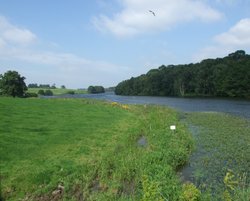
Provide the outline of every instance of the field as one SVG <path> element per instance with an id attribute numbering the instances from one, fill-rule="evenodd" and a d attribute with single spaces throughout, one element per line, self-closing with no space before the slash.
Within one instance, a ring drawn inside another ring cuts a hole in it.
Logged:
<path id="1" fill-rule="evenodd" d="M 11 200 L 40 201 L 49 200 L 159 200 L 177 200 L 181 197 L 185 197 L 185 191 L 176 172 L 185 164 L 193 148 L 193 141 L 184 124 L 179 122 L 177 113 L 171 109 L 155 106 L 141 106 L 121 105 L 117 103 L 103 102 L 84 99 L 23 99 L 1 98 L 0 103 L 0 140 L 1 200 Z M 168 127 L 174 123 L 178 129 L 173 133 Z"/>
<path id="2" fill-rule="evenodd" d="M 250 152 L 250 134 L 249 120 L 220 113 L 196 113 L 180 114 L 169 108 L 149 105 L 124 105 L 113 102 L 108 102 L 86 99 L 26 99 L 0 98 L 0 167 L 1 191 L 0 200 L 46 201 L 55 200 L 139 200 L 145 201 L 158 200 L 184 201 L 193 200 L 209 201 L 214 200 L 234 200 L 249 201 L 250 193 L 249 180 Z M 176 131 L 170 131 L 169 126 L 173 124 L 177 127 Z M 181 182 L 181 177 L 185 177 L 185 183 Z M 189 134 L 188 130 L 192 131 L 193 137 Z M 178 175 L 182 171 L 183 176 Z M 188 179 L 191 183 L 186 183 Z"/>
<path id="3" fill-rule="evenodd" d="M 52 91 L 54 95 L 59 95 L 66 94 L 70 92 L 74 92 L 76 94 L 84 94 L 88 92 L 86 90 L 82 90 L 78 89 L 77 90 L 73 89 L 65 89 L 57 88 L 55 89 L 48 89 Z M 49 90 L 45 88 L 28 88 L 28 92 L 31 93 L 38 93 L 39 90 Z"/>

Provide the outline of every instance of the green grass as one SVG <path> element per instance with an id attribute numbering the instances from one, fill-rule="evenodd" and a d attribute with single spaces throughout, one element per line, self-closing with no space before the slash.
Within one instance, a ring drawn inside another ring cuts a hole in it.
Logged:
<path id="1" fill-rule="evenodd" d="M 68 94 L 66 93 L 70 92 L 74 91 L 75 94 L 86 94 L 87 92 L 86 90 L 82 90 L 78 89 L 77 90 L 73 89 L 65 89 L 57 88 L 55 89 L 49 89 L 50 90 L 52 91 L 54 95 L 57 95 Z M 38 93 L 39 90 L 49 90 L 44 88 L 29 88 L 28 91 L 30 93 Z"/>
<path id="2" fill-rule="evenodd" d="M 248 201 L 250 196 L 250 124 L 249 120 L 220 113 L 207 113 L 190 113 L 187 117 L 188 123 L 191 124 L 197 146 L 197 150 L 192 157 L 191 164 L 190 164 L 193 170 L 194 183 L 203 191 L 212 191 L 215 195 L 209 200 L 221 200 L 222 195 L 225 190 L 229 190 L 233 200 L 243 200 Z M 232 171 L 234 175 L 233 180 L 239 183 L 234 185 L 234 190 L 228 188 L 223 181 L 227 173 Z"/>
<path id="3" fill-rule="evenodd" d="M 171 200 L 178 200 L 182 192 L 181 183 L 176 173 L 186 162 L 193 146 L 192 140 L 185 126 L 178 121 L 178 114 L 171 109 L 154 106 L 128 106 L 84 99 L 22 99 L 0 98 L 0 142 L 1 198 L 8 200 L 59 200 L 53 193 L 57 188 L 59 183 L 64 186 L 63 200 L 79 200 L 83 198 L 87 200 L 160 200 L 166 199 Z M 171 124 L 177 124 L 177 130 L 174 134 L 168 129 Z M 142 136 L 146 141 L 146 146 L 139 146 L 137 142 Z"/>

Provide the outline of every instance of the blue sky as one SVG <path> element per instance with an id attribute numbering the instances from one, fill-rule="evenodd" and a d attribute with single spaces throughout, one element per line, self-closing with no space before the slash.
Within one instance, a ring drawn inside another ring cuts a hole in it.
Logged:
<path id="1" fill-rule="evenodd" d="M 15 70 L 26 77 L 26 83 L 55 84 L 59 87 L 64 84 L 67 88 L 85 88 L 91 85 L 101 85 L 105 87 L 114 86 L 124 79 L 146 73 L 149 69 L 157 68 L 161 65 L 193 63 L 203 60 L 201 59 L 222 57 L 241 48 L 249 54 L 250 50 L 250 0 L 244 0 L 84 0 L 43 0 L 39 1 L 29 0 L 0 0 L 0 75 L 9 70 Z M 149 12 L 149 10 L 154 10 L 155 16 Z"/>

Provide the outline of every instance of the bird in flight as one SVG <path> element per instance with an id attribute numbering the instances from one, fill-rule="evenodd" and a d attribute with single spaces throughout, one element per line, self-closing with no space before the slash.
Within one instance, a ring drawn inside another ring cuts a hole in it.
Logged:
<path id="1" fill-rule="evenodd" d="M 155 13 L 151 10 L 148 11 L 151 12 L 155 17 Z"/>

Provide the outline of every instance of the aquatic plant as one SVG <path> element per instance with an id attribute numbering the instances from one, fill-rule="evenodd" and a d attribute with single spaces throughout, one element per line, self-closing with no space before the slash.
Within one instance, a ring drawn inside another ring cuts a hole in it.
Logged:
<path id="1" fill-rule="evenodd" d="M 191 126 L 192 132 L 193 130 L 197 149 L 191 157 L 190 166 L 192 170 L 192 175 L 188 178 L 204 193 L 208 192 L 213 195 L 211 200 L 221 200 L 221 197 L 225 197 L 231 196 L 233 200 L 243 200 L 238 197 L 246 197 L 250 190 L 250 181 L 249 177 L 245 177 L 244 182 L 241 181 L 244 175 L 250 175 L 250 159 L 249 161 L 250 149 L 249 143 L 250 137 L 250 124 L 249 120 L 243 118 L 232 116 L 227 114 L 211 112 L 209 113 L 205 112 L 203 113 L 192 113 L 188 114 L 186 120 Z"/>
<path id="2" fill-rule="evenodd" d="M 183 188 L 182 193 L 180 197 L 180 200 L 183 201 L 199 201 L 201 197 L 201 191 L 197 188 L 196 187 L 194 184 L 190 183 L 185 183 L 184 185 L 183 183 Z"/>
<path id="3" fill-rule="evenodd" d="M 143 195 L 141 201 L 153 201 L 151 200 L 158 201 L 164 201 L 164 200 L 161 195 L 159 191 L 160 190 L 159 183 L 152 181 L 149 180 L 148 176 L 144 175 L 143 175 L 142 179 Z"/>

